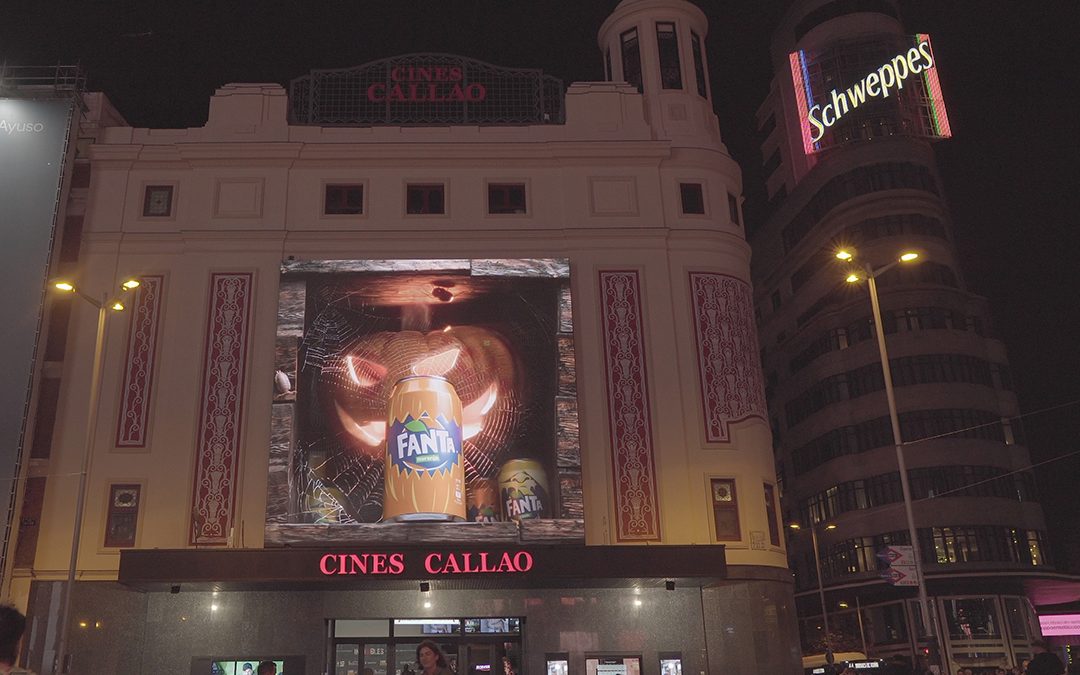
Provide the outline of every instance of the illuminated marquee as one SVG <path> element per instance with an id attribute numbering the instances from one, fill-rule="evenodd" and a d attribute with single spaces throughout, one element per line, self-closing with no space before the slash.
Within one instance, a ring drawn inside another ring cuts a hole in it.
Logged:
<path id="1" fill-rule="evenodd" d="M 523 550 L 498 552 L 431 552 L 424 556 L 422 567 L 427 574 L 436 575 L 479 574 L 509 574 L 530 572 L 534 565 L 534 557 L 530 552 Z M 406 554 L 402 552 L 377 552 L 373 553 L 327 553 L 319 559 L 319 571 L 324 576 L 401 576 L 408 578 L 414 575 L 407 562 Z"/>
<path id="2" fill-rule="evenodd" d="M 817 54 L 802 50 L 790 54 L 789 58 L 799 115 L 804 151 L 809 154 L 847 140 L 900 133 L 935 138 L 946 138 L 952 135 L 941 92 L 934 55 L 928 34 L 918 34 L 906 45 L 898 45 L 893 55 L 880 61 L 873 69 L 856 74 L 846 71 L 836 49 Z M 854 76 L 859 78 L 850 84 L 830 87 L 827 92 L 825 83 L 850 82 Z M 882 102 L 892 99 L 892 109 L 882 109 Z M 845 127 L 843 134 L 829 133 L 840 126 Z M 850 45 L 842 48 L 850 51 Z"/>

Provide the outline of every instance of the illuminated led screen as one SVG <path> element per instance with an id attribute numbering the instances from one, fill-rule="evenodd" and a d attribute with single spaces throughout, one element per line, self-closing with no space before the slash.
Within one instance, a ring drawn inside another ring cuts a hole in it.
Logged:
<path id="1" fill-rule="evenodd" d="M 809 154 L 850 141 L 900 135 L 940 138 L 952 137 L 952 133 L 942 95 L 937 66 L 929 35 L 921 34 L 894 38 L 878 37 L 871 41 L 852 41 L 837 43 L 824 50 L 802 50 L 788 54 L 804 151 Z"/>
<path id="2" fill-rule="evenodd" d="M 273 523 L 317 526 L 420 521 L 430 522 L 580 519 L 580 483 L 559 481 L 571 467 L 560 465 L 559 443 L 576 442 L 576 411 L 568 264 L 562 260 L 326 261 L 288 263 L 283 269 L 279 306 L 278 341 L 267 536 L 272 542 Z M 289 481 L 273 480 L 278 466 L 287 469 Z"/>
<path id="3" fill-rule="evenodd" d="M 1041 632 L 1043 636 L 1067 636 L 1080 635 L 1080 614 L 1064 614 L 1060 615 L 1040 615 L 1039 620 Z"/>

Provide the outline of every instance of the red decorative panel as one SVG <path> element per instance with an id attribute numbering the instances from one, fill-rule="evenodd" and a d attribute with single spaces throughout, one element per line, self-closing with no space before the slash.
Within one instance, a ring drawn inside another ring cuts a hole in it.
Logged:
<path id="1" fill-rule="evenodd" d="M 222 545 L 227 544 L 234 517 L 237 470 L 240 450 L 242 407 L 246 369 L 247 347 L 253 289 L 253 275 L 249 273 L 216 273 L 211 275 L 205 353 L 200 399 L 201 405 L 197 430 L 197 447 L 192 524 L 190 543 L 198 545 Z"/>
<path id="2" fill-rule="evenodd" d="M 753 417 L 765 419 L 767 414 L 750 284 L 725 274 L 692 272 L 690 278 L 696 333 L 699 369 L 705 421 L 706 440 L 710 442 L 725 442 L 729 440 L 729 424 Z"/>
<path id="3" fill-rule="evenodd" d="M 134 294 L 121 394 L 116 439 L 116 448 L 143 448 L 147 445 L 151 395 L 159 334 L 160 315 L 164 278 L 160 276 L 143 276 L 139 287 Z"/>
<path id="4" fill-rule="evenodd" d="M 637 271 L 604 271 L 599 274 L 602 303 L 602 319 L 612 450 L 617 537 L 618 541 L 660 541 L 659 505 L 658 501 L 646 371 L 646 364 L 639 278 Z"/>

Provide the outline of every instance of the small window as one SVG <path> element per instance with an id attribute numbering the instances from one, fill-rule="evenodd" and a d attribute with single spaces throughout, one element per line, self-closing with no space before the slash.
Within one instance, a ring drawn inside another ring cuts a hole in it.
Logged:
<path id="1" fill-rule="evenodd" d="M 663 89 L 682 89 L 682 81 L 677 34 L 674 23 L 666 22 L 658 22 L 656 26 L 661 76 L 661 84 Z"/>
<path id="2" fill-rule="evenodd" d="M 639 92 L 643 92 L 640 53 L 640 48 L 637 30 L 631 29 L 620 35 L 623 76 L 624 81 L 636 87 Z"/>
<path id="3" fill-rule="evenodd" d="M 325 186 L 324 215 L 357 215 L 363 213 L 363 202 L 364 192 L 362 184 L 334 184 Z"/>
<path id="4" fill-rule="evenodd" d="M 701 96 L 707 98 L 707 83 L 706 79 L 704 61 L 700 38 L 695 32 L 691 32 L 691 43 L 693 55 L 696 84 L 698 93 Z"/>
<path id="5" fill-rule="evenodd" d="M 775 490 L 774 486 L 768 483 L 764 483 L 765 503 L 769 531 L 770 543 L 774 546 L 780 546 L 780 541 L 778 515 L 776 505 Z"/>
<path id="6" fill-rule="evenodd" d="M 738 200 L 736 196 L 728 192 L 727 198 L 728 196 L 729 213 L 731 220 L 735 224 L 742 224 L 739 215 L 739 209 Z"/>
<path id="7" fill-rule="evenodd" d="M 702 185 L 698 183 L 680 183 L 682 210 L 683 214 L 705 214 L 705 206 Z"/>
<path id="8" fill-rule="evenodd" d="M 612 81 L 613 79 L 611 52 L 610 48 L 605 51 L 605 76 L 607 81 Z"/>
<path id="9" fill-rule="evenodd" d="M 168 185 L 153 185 L 145 187 L 143 210 L 143 217 L 167 217 L 172 215 L 172 210 L 174 191 L 174 186 Z"/>
<path id="10" fill-rule="evenodd" d="M 780 291 L 776 290 L 770 295 L 772 309 L 776 310 L 780 308 L 782 304 L 782 299 Z"/>
<path id="11" fill-rule="evenodd" d="M 110 486 L 108 511 L 104 543 L 105 547 L 129 548 L 135 546 L 141 486 L 137 484 L 114 484 Z"/>
<path id="12" fill-rule="evenodd" d="M 526 192 L 524 184 L 488 184 L 488 214 L 526 214 Z"/>
<path id="13" fill-rule="evenodd" d="M 407 186 L 406 209 L 406 214 L 445 214 L 444 184 L 411 184 Z"/>
<path id="14" fill-rule="evenodd" d="M 738 507 L 734 479 L 711 479 L 711 499 L 714 517 L 716 537 L 717 541 L 737 541 L 741 540 L 738 512 Z"/>

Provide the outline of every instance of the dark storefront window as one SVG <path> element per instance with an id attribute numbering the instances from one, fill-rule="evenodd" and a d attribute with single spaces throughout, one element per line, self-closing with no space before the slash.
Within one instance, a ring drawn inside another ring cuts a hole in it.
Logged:
<path id="1" fill-rule="evenodd" d="M 635 86 L 639 92 L 643 92 L 639 41 L 636 29 L 631 29 L 622 33 L 620 37 L 623 74 L 623 79 L 628 83 Z"/>
<path id="2" fill-rule="evenodd" d="M 1001 636 L 1001 620 L 998 616 L 994 597 L 986 598 L 946 598 L 942 600 L 950 639 L 963 640 L 997 638 Z"/>
<path id="3" fill-rule="evenodd" d="M 682 89 L 682 81 L 678 42 L 674 23 L 666 22 L 657 22 L 656 29 L 660 66 L 661 84 L 663 89 Z"/>

